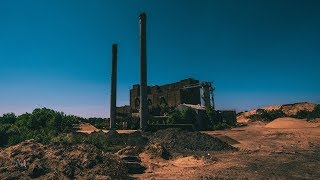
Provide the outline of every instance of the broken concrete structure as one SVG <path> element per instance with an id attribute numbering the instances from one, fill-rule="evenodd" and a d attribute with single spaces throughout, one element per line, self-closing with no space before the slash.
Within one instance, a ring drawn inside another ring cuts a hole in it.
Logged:
<path id="1" fill-rule="evenodd" d="M 148 86 L 147 91 L 148 102 L 148 106 L 149 110 L 153 109 L 162 108 L 168 107 L 173 109 L 181 104 L 192 104 L 194 105 L 201 104 L 200 93 L 200 86 L 193 88 L 189 88 L 183 89 L 186 87 L 194 85 L 199 83 L 199 80 L 194 79 L 190 78 L 189 79 L 185 79 L 178 82 L 173 83 L 160 86 L 156 85 L 154 86 Z M 139 112 L 140 104 L 140 86 L 136 83 L 130 91 L 130 104 L 131 112 L 136 113 L 134 112 Z M 160 113 L 154 112 L 155 115 Z"/>

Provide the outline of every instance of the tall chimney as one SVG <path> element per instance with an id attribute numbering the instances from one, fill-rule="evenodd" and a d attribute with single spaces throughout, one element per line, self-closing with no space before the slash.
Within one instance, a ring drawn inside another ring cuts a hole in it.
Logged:
<path id="1" fill-rule="evenodd" d="M 115 129 L 116 127 L 116 91 L 117 73 L 117 44 L 113 44 L 112 47 L 112 60 L 111 85 L 111 91 L 110 114 L 110 129 Z"/>
<path id="2" fill-rule="evenodd" d="M 147 14 L 143 13 L 139 15 L 140 23 L 140 130 L 145 131 L 147 127 L 148 111 L 147 91 L 147 63 L 146 44 L 146 15 Z"/>

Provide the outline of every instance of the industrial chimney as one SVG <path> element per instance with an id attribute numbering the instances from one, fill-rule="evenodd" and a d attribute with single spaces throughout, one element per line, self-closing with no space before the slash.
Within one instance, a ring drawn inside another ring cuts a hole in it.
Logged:
<path id="1" fill-rule="evenodd" d="M 110 129 L 115 129 L 116 127 L 116 91 L 117 73 L 117 44 L 113 44 L 112 47 L 112 62 L 111 79 L 111 94 L 110 101 L 111 99 L 110 106 Z"/>
<path id="2" fill-rule="evenodd" d="M 147 127 L 148 111 L 147 91 L 147 63 L 146 44 L 146 15 L 147 14 L 143 13 L 139 15 L 140 23 L 140 130 L 145 131 Z"/>

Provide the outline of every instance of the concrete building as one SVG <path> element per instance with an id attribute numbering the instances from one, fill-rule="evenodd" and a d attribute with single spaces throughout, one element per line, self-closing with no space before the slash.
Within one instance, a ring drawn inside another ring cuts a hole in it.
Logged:
<path id="1" fill-rule="evenodd" d="M 189 88 L 184 89 L 184 87 L 191 86 L 195 84 L 199 84 L 199 80 L 191 79 L 193 78 L 188 78 L 175 83 L 158 86 L 159 85 L 152 86 L 148 86 L 147 90 L 148 102 L 148 106 L 150 111 L 161 108 L 166 107 L 174 109 L 176 107 L 181 104 L 189 104 L 196 105 L 201 104 L 200 91 L 201 87 Z M 138 112 L 140 107 L 140 86 L 136 83 L 130 91 L 130 108 L 132 113 Z M 153 112 L 153 115 L 158 115 L 160 112 Z"/>

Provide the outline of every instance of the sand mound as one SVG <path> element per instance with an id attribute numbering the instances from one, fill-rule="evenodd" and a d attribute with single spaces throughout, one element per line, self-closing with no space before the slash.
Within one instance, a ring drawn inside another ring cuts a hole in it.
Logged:
<path id="1" fill-rule="evenodd" d="M 96 131 L 99 131 L 99 129 L 98 129 L 94 126 L 88 123 L 84 123 L 82 124 L 78 124 L 80 125 L 76 128 L 78 129 L 77 132 L 87 133 L 89 134 Z"/>
<path id="2" fill-rule="evenodd" d="M 317 123 L 308 123 L 305 119 L 301 119 L 291 118 L 285 117 L 287 118 L 280 118 L 276 119 L 273 121 L 267 124 L 265 127 L 270 128 L 281 128 L 290 129 L 305 128 L 316 127 L 320 125 Z"/>

